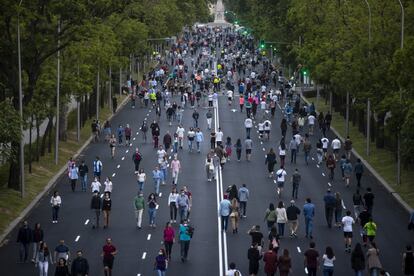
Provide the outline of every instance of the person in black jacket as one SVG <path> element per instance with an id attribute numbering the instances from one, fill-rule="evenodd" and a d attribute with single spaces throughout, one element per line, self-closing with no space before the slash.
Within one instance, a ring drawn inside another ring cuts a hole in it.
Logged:
<path id="1" fill-rule="evenodd" d="M 68 268 L 66 260 L 64 258 L 60 258 L 57 263 L 55 272 L 54 276 L 70 276 L 69 268 Z"/>
<path id="2" fill-rule="evenodd" d="M 266 155 L 265 164 L 267 164 L 269 176 L 270 179 L 273 175 L 274 171 L 274 167 L 277 162 L 276 159 L 276 155 L 272 147 Z"/>
<path id="3" fill-rule="evenodd" d="M 286 210 L 287 218 L 290 231 L 291 232 L 290 237 L 297 237 L 298 221 L 298 216 L 299 216 L 301 212 L 299 208 L 296 205 L 295 207 L 295 202 L 292 198 L 291 203 L 291 204 Z"/>
<path id="4" fill-rule="evenodd" d="M 19 251 L 20 262 L 27 262 L 28 257 L 29 253 L 29 246 L 33 239 L 33 233 L 32 229 L 28 226 L 28 222 L 24 220 L 22 227 L 19 229 L 17 238 L 17 242 L 20 244 Z"/>
<path id="5" fill-rule="evenodd" d="M 36 256 L 40 243 L 40 242 L 44 240 L 44 233 L 41 227 L 40 223 L 36 223 L 34 228 L 33 231 L 32 237 L 33 249 L 32 262 L 35 263 L 35 260 Z"/>
<path id="6" fill-rule="evenodd" d="M 79 250 L 77 252 L 77 257 L 73 260 L 71 268 L 71 275 L 74 276 L 88 276 L 89 272 L 89 266 L 88 262 L 86 258 L 82 257 L 82 252 L 83 251 Z"/>
<path id="7" fill-rule="evenodd" d="M 112 203 L 112 201 L 110 197 L 110 193 L 109 192 L 105 192 L 104 194 L 104 198 L 102 202 L 102 210 L 104 217 L 104 228 L 107 228 L 109 225 L 109 219 Z"/>
<path id="8" fill-rule="evenodd" d="M 352 268 L 355 272 L 356 275 L 363 275 L 363 271 L 365 270 L 365 255 L 363 251 L 360 243 L 357 243 L 355 246 L 354 250 L 352 251 L 351 258 L 351 264 Z"/>
<path id="9" fill-rule="evenodd" d="M 88 171 L 88 166 L 86 165 L 84 160 L 82 160 L 81 165 L 78 167 L 82 190 L 84 192 L 86 192 L 87 186 L 87 177 L 89 170 Z"/>
<path id="10" fill-rule="evenodd" d="M 259 262 L 262 257 L 258 249 L 258 247 L 257 243 L 253 243 L 251 247 L 248 250 L 247 256 L 249 260 L 249 275 L 257 275 L 259 270 Z"/>
<path id="11" fill-rule="evenodd" d="M 99 221 L 102 204 L 102 202 L 98 191 L 95 191 L 92 197 L 91 202 L 91 207 L 89 207 L 93 210 L 95 217 L 95 221 L 92 225 L 92 228 L 99 228 Z"/>

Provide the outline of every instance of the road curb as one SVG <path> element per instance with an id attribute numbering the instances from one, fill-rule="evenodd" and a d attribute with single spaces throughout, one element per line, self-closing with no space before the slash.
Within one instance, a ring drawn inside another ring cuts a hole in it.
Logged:
<path id="1" fill-rule="evenodd" d="M 61 169 L 52 177 L 48 183 L 44 188 L 30 203 L 20 214 L 20 215 L 11 222 L 6 228 L 0 236 L 0 246 L 2 246 L 7 238 L 13 230 L 30 212 L 41 199 L 56 185 L 58 179 L 67 169 L 66 165 L 63 165 Z M 76 152 L 72 157 L 77 158 L 87 146 L 91 143 L 93 136 L 91 135 L 85 142 Z M 127 103 L 129 98 L 127 95 L 122 101 L 116 113 L 112 113 L 106 120 L 111 120 L 118 112 L 122 110 Z"/>
<path id="2" fill-rule="evenodd" d="M 355 149 L 352 149 L 352 153 L 364 163 L 364 165 L 371 173 L 383 186 L 397 201 L 410 215 L 413 210 L 401 197 L 390 185 L 369 163 L 369 162 L 362 157 Z M 331 126 L 331 129 L 339 139 L 343 142 L 345 141 L 345 138 L 340 135 L 336 129 Z M 302 95 L 301 96 L 302 100 L 308 104 L 308 105 L 312 104 Z"/>

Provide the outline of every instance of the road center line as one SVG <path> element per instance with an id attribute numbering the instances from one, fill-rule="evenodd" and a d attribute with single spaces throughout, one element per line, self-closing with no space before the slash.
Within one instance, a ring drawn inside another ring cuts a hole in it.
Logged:
<path id="1" fill-rule="evenodd" d="M 117 166 L 118 170 L 120 167 L 119 163 Z"/>
<path id="2" fill-rule="evenodd" d="M 115 177 L 116 173 L 114 173 L 113 172 L 112 177 Z"/>
<path id="3" fill-rule="evenodd" d="M 85 225 L 87 225 L 89 223 L 89 219 L 87 219 L 84 224 Z"/>
<path id="4" fill-rule="evenodd" d="M 151 234 L 148 234 L 147 239 L 148 240 L 152 239 L 151 238 Z"/>
<path id="5" fill-rule="evenodd" d="M 75 242 L 78 242 L 80 238 L 80 235 L 78 235 L 75 240 Z"/>
<path id="6" fill-rule="evenodd" d="M 301 250 L 299 246 L 297 246 L 297 249 L 298 253 L 301 253 Z"/>
<path id="7" fill-rule="evenodd" d="M 325 176 L 324 172 L 323 174 L 322 172 L 322 176 Z"/>
<path id="8" fill-rule="evenodd" d="M 146 257 L 147 253 L 145 252 L 143 252 L 142 257 L 143 261 Z"/>
<path id="9" fill-rule="evenodd" d="M 124 155 L 121 159 L 123 161 L 125 159 Z"/>

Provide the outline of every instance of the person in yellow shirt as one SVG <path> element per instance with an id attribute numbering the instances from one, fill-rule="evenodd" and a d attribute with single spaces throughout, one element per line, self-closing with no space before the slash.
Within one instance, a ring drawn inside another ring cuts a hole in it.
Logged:
<path id="1" fill-rule="evenodd" d="M 376 234 L 377 229 L 377 225 L 373 222 L 372 218 L 369 218 L 368 222 L 365 224 L 363 228 L 367 236 L 369 241 L 372 242 L 374 241 Z"/>

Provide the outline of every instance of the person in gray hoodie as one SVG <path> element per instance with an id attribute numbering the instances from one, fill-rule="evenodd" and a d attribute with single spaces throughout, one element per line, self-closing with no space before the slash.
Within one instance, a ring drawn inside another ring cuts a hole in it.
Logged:
<path id="1" fill-rule="evenodd" d="M 242 217 L 246 218 L 246 212 L 247 202 L 249 198 L 249 191 L 246 186 L 246 184 L 243 184 L 241 188 L 239 188 L 238 195 L 240 206 L 240 212 L 242 215 Z"/>

